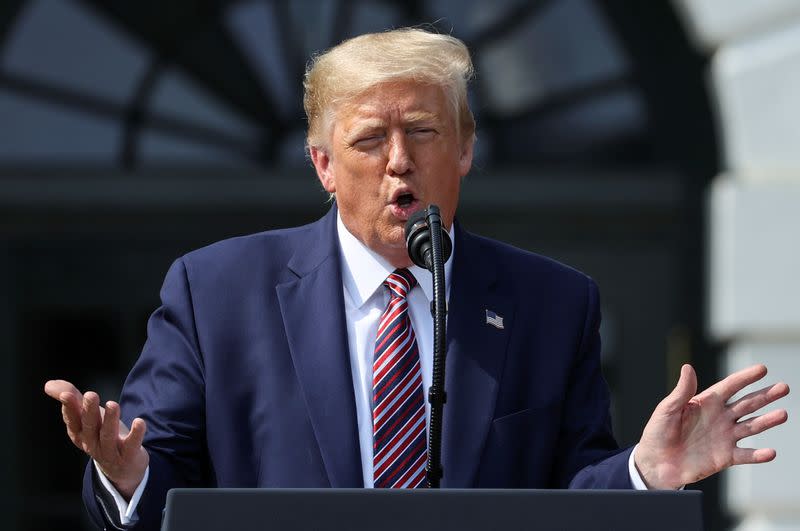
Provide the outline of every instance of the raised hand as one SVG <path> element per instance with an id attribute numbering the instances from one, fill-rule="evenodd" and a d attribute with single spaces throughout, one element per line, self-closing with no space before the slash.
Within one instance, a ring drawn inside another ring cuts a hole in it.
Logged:
<path id="1" fill-rule="evenodd" d="M 690 365 L 683 365 L 677 386 L 655 409 L 643 432 L 635 457 L 636 467 L 649 488 L 664 489 L 676 489 L 684 485 L 698 481 L 734 465 L 762 463 L 774 460 L 776 451 L 769 448 L 755 449 L 737 447 L 739 440 L 762 432 L 785 422 L 788 417 L 786 410 L 780 409 L 742 420 L 749 415 L 789 393 L 789 387 L 784 383 L 769 385 L 730 403 L 731 398 L 745 387 L 762 379 L 768 373 L 765 365 L 757 365 L 738 371 L 698 394 L 696 373 Z"/>
<path id="2" fill-rule="evenodd" d="M 142 445 L 143 438 L 146 430 L 145 422 L 139 418 L 134 419 L 130 430 L 120 419 L 120 405 L 112 401 L 106 402 L 105 408 L 99 405 L 100 399 L 96 392 L 89 391 L 83 394 L 71 383 L 63 380 L 50 380 L 45 385 L 45 393 L 62 403 L 62 413 L 68 436 L 77 447 L 81 449 L 96 461 L 100 470 L 112 483 L 125 499 L 130 500 L 136 488 L 142 480 L 149 463 L 149 455 Z"/>

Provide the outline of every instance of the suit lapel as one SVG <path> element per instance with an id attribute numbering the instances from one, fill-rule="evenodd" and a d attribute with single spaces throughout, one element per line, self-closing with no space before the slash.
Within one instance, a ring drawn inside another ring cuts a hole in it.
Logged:
<path id="1" fill-rule="evenodd" d="M 349 356 L 336 228 L 336 211 L 335 206 L 298 244 L 296 253 L 288 264 L 294 278 L 276 287 L 289 346 L 297 375 L 303 390 L 312 424 L 330 482 L 332 487 L 362 487 L 363 483 L 353 385 Z"/>
<path id="2" fill-rule="evenodd" d="M 485 440 L 494 416 L 496 399 L 506 355 L 507 345 L 513 322 L 513 299 L 501 290 L 496 265 L 483 256 L 479 239 L 461 230 L 457 226 L 455 252 L 452 275 L 447 334 L 446 392 L 447 396 L 443 417 L 443 449 L 442 458 L 444 470 L 443 487 L 473 487 Z M 487 323 L 487 309 L 502 318 L 502 329 Z"/>

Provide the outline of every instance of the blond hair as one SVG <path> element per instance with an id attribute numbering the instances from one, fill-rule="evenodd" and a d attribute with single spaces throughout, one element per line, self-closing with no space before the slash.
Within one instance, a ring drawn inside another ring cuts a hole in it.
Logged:
<path id="1" fill-rule="evenodd" d="M 393 81 L 406 80 L 442 87 L 458 119 L 456 125 L 462 141 L 475 135 L 475 122 L 467 100 L 467 85 L 473 74 L 473 67 L 468 49 L 462 41 L 452 36 L 435 33 L 416 28 L 403 28 L 379 33 L 366 34 L 346 40 L 322 54 L 314 56 L 307 67 L 304 78 L 304 107 L 308 122 L 307 147 L 326 147 L 337 106 L 379 84 Z"/>

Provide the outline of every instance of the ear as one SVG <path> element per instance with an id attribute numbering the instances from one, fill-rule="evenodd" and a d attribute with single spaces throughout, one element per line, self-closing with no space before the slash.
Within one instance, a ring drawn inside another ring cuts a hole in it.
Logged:
<path id="1" fill-rule="evenodd" d="M 472 135 L 463 142 L 462 148 L 459 157 L 459 173 L 462 178 L 467 175 L 471 168 L 473 157 L 473 150 L 476 136 Z"/>
<path id="2" fill-rule="evenodd" d="M 316 147 L 309 147 L 309 152 L 318 177 L 324 189 L 329 193 L 335 193 L 336 189 L 331 159 L 328 153 L 325 149 Z"/>

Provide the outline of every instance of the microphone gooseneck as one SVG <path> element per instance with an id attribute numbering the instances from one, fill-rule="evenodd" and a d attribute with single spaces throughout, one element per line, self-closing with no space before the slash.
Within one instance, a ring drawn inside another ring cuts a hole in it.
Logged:
<path id="1" fill-rule="evenodd" d="M 409 255 L 414 263 L 431 271 L 433 282 L 434 299 L 431 306 L 434 327 L 432 384 L 429 390 L 428 400 L 431 405 L 430 413 L 427 476 L 429 488 L 439 488 L 443 472 L 441 464 L 441 452 L 443 407 L 446 400 L 446 393 L 444 389 L 445 377 L 446 343 L 446 288 L 444 266 L 452 251 L 452 243 L 448 233 L 443 229 L 439 208 L 435 205 L 430 205 L 426 210 L 415 213 L 408 221 L 405 228 L 406 239 Z"/>

